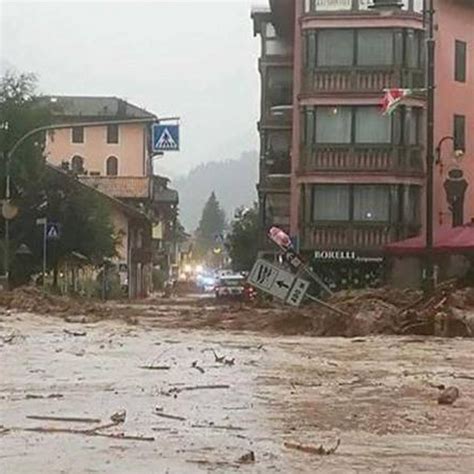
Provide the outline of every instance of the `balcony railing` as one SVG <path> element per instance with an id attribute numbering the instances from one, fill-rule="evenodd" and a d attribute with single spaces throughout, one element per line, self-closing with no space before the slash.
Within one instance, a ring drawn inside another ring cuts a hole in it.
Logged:
<path id="1" fill-rule="evenodd" d="M 304 227 L 303 238 L 303 249 L 331 250 L 346 249 L 381 250 L 384 246 L 392 242 L 410 237 L 417 234 L 419 227 L 414 226 L 384 223 L 339 223 L 312 223 L 308 224 Z"/>
<path id="2" fill-rule="evenodd" d="M 302 148 L 300 173 L 310 173 L 323 171 L 332 172 L 376 172 L 392 174 L 398 174 L 423 175 L 422 147 L 418 146 L 401 146 L 369 144 L 365 145 L 316 145 L 311 148 Z"/>
<path id="3" fill-rule="evenodd" d="M 320 93 L 380 93 L 386 88 L 423 88 L 424 75 L 423 70 L 398 68 L 393 66 L 385 67 L 380 67 L 322 67 L 305 71 L 303 89 L 304 94 Z"/>

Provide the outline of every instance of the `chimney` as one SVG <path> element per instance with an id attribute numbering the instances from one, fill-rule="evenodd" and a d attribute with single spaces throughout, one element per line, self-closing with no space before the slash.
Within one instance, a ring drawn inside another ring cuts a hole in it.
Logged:
<path id="1" fill-rule="evenodd" d="M 370 6 L 371 9 L 384 10 L 399 10 L 401 9 L 403 5 L 401 1 L 399 0 L 373 0 L 373 5 Z"/>

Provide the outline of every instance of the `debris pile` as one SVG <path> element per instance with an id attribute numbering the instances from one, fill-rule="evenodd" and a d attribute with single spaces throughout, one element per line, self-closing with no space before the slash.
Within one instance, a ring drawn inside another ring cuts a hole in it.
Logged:
<path id="1" fill-rule="evenodd" d="M 334 336 L 352 337 L 382 334 L 409 334 L 451 336 L 472 336 L 474 332 L 474 288 L 457 289 L 453 282 L 448 282 L 438 288 L 436 293 L 429 297 L 424 297 L 421 291 L 410 289 L 381 288 L 377 289 L 342 291 L 332 296 L 327 302 L 344 313 L 340 314 L 315 304 L 306 305 L 301 308 L 293 308 L 273 305 L 267 309 L 254 306 L 224 306 L 202 309 L 197 309 L 187 316 L 170 323 L 175 327 L 200 328 L 209 328 L 229 330 L 248 330 L 289 335 Z"/>
<path id="2" fill-rule="evenodd" d="M 472 337 L 474 333 L 474 288 L 458 288 L 453 280 L 440 285 L 432 296 L 426 297 L 419 290 L 387 288 L 344 291 L 336 293 L 326 301 L 326 306 L 313 303 L 297 308 L 282 305 L 275 302 L 263 307 L 257 303 L 214 304 L 209 300 L 186 300 L 186 304 L 154 304 L 150 300 L 146 305 L 136 304 L 127 307 L 102 304 L 70 297 L 53 295 L 33 287 L 20 288 L 10 292 L 0 293 L 0 307 L 20 311 L 61 316 L 68 322 L 87 322 L 116 317 L 128 323 L 151 323 L 155 326 L 174 328 L 203 329 L 207 328 L 238 331 L 252 331 L 288 335 L 329 336 L 353 337 L 382 334 L 405 334 Z M 161 367 L 144 367 L 153 370 L 161 370 Z M 195 369 L 202 372 L 202 368 L 196 363 Z M 230 360 L 221 363 L 231 365 L 234 361 Z M 76 331 L 75 336 L 84 335 Z"/>
<path id="3" fill-rule="evenodd" d="M 472 337 L 474 333 L 474 288 L 469 287 L 460 289 L 456 288 L 455 282 L 446 282 L 438 287 L 436 291 L 432 296 L 425 298 L 420 298 L 411 305 L 405 308 L 398 314 L 399 333 L 406 334 L 434 335 L 447 337 L 464 336 Z"/>
<path id="4" fill-rule="evenodd" d="M 64 296 L 54 295 L 36 287 L 29 286 L 25 286 L 6 292 L 0 292 L 0 307 L 7 309 L 13 309 L 19 311 L 41 314 L 70 315 L 89 315 L 106 316 L 111 310 L 103 305 L 81 299 Z"/>

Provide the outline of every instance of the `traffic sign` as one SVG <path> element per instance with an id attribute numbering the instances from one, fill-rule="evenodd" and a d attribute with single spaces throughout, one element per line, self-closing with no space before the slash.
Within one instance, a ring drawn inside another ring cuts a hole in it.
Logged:
<path id="1" fill-rule="evenodd" d="M 153 152 L 174 151 L 179 151 L 180 146 L 179 129 L 179 125 L 171 125 L 153 124 L 152 129 L 152 144 Z"/>
<path id="2" fill-rule="evenodd" d="M 46 236 L 48 240 L 56 240 L 60 238 L 60 233 L 61 235 L 60 229 L 60 225 L 57 223 L 48 223 L 47 226 Z"/>
<path id="3" fill-rule="evenodd" d="M 299 306 L 303 300 L 310 285 L 311 284 L 307 281 L 301 278 L 297 278 L 287 298 L 287 303 L 294 306 Z"/>
<path id="4" fill-rule="evenodd" d="M 274 296 L 285 301 L 295 281 L 295 276 L 289 272 L 263 259 L 259 259 L 255 264 L 248 278 L 248 282 L 253 286 Z"/>

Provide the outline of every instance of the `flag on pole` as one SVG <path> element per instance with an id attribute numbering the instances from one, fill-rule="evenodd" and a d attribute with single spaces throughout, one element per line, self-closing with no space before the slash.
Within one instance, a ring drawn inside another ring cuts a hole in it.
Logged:
<path id="1" fill-rule="evenodd" d="M 381 102 L 382 110 L 383 115 L 387 115 L 392 114 L 404 98 L 408 96 L 413 94 L 414 90 L 410 89 L 393 88 L 391 89 L 385 89 L 385 94 Z"/>

